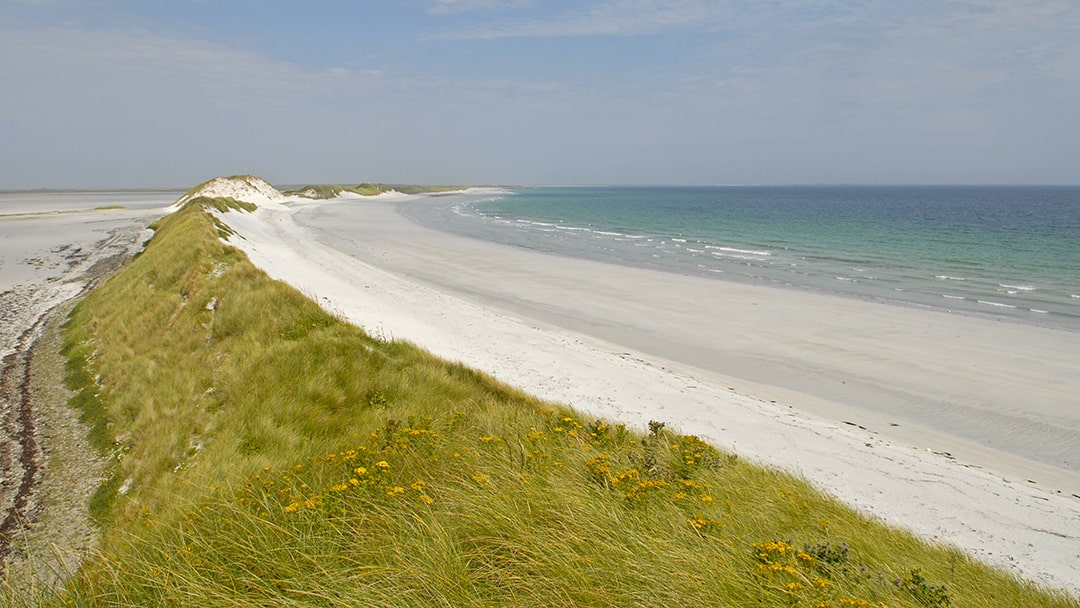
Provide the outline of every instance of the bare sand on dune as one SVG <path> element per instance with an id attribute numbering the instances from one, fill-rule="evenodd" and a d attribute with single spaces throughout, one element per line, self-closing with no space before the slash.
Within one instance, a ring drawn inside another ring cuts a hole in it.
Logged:
<path id="1" fill-rule="evenodd" d="M 247 252 L 254 263 L 376 335 L 413 341 L 438 355 L 463 362 L 539 396 L 568 404 L 591 414 L 641 426 L 659 419 L 753 460 L 791 470 L 862 511 L 930 538 L 953 544 L 986 561 L 1043 584 L 1080 593 L 1080 478 L 1071 459 L 1077 444 L 1051 445 L 1077 436 L 1080 341 L 1072 334 L 780 289 L 736 284 L 565 258 L 452 235 L 418 226 L 398 213 L 401 206 L 425 203 L 423 197 L 386 197 L 369 201 L 293 201 L 249 214 L 234 212 L 221 216 L 239 234 L 229 241 Z M 1039 442 L 1024 433 L 1046 434 L 1031 457 L 979 440 L 986 437 Z M 953 416 L 978 427 L 966 438 L 939 421 Z"/>

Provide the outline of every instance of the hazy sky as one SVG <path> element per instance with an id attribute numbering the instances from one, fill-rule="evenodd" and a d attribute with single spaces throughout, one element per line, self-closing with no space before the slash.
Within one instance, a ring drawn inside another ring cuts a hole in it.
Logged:
<path id="1" fill-rule="evenodd" d="M 580 0 L 357 0 L 290 2 L 271 0 L 0 0 L 0 187 L 188 187 L 217 175 L 255 173 L 275 183 L 501 183 L 505 184 L 1080 183 L 1080 0 Z"/>

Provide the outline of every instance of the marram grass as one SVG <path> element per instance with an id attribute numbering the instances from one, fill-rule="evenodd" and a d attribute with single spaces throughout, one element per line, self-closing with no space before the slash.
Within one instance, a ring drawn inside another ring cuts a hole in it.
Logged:
<path id="1" fill-rule="evenodd" d="M 39 599 L 44 604 L 87 606 L 700 606 L 900 607 L 1079 606 L 1074 599 L 1036 589 L 947 548 L 928 545 L 907 533 L 868 520 L 788 474 L 756 466 L 656 422 L 644 433 L 537 400 L 466 367 L 445 362 L 407 343 L 380 341 L 329 314 L 288 286 L 271 280 L 218 238 L 221 231 L 202 201 L 165 218 L 145 252 L 76 307 L 65 329 L 70 381 L 96 445 L 111 456 L 111 468 L 92 504 L 103 533 L 100 553 L 75 574 L 61 595 Z"/>

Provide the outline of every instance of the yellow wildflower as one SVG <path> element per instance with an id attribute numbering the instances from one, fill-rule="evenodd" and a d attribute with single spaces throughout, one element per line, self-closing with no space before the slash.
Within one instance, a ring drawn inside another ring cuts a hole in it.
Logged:
<path id="1" fill-rule="evenodd" d="M 435 432 L 430 430 L 424 429 L 405 428 L 400 431 L 403 433 L 414 437 L 421 436 L 429 436 L 433 437 L 437 436 Z"/>
<path id="2" fill-rule="evenodd" d="M 607 454 L 601 454 L 591 459 L 585 463 L 585 467 L 595 476 L 602 478 L 606 476 L 610 471 L 610 462 Z"/>
<path id="3" fill-rule="evenodd" d="M 630 500 L 642 500 L 652 491 L 667 487 L 669 485 L 666 481 L 658 479 L 647 479 L 640 482 L 633 488 L 625 492 L 626 498 Z"/>

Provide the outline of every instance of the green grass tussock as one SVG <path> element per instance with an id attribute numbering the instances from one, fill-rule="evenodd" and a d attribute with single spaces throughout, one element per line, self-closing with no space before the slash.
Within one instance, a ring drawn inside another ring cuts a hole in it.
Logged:
<path id="1" fill-rule="evenodd" d="M 202 200 L 162 220 L 145 252 L 77 306 L 65 327 L 68 379 L 97 447 L 111 457 L 111 472 L 94 499 L 94 512 L 104 529 L 100 555 L 80 570 L 54 604 L 84 606 L 716 606 L 897 607 L 1079 606 L 1076 601 L 1022 584 L 953 550 L 932 546 L 860 516 L 790 475 L 753 465 L 657 422 L 643 433 L 530 397 L 469 368 L 443 361 L 408 343 L 380 341 L 332 316 L 291 288 L 272 280 L 218 238 L 221 230 L 203 208 L 231 204 Z"/>

